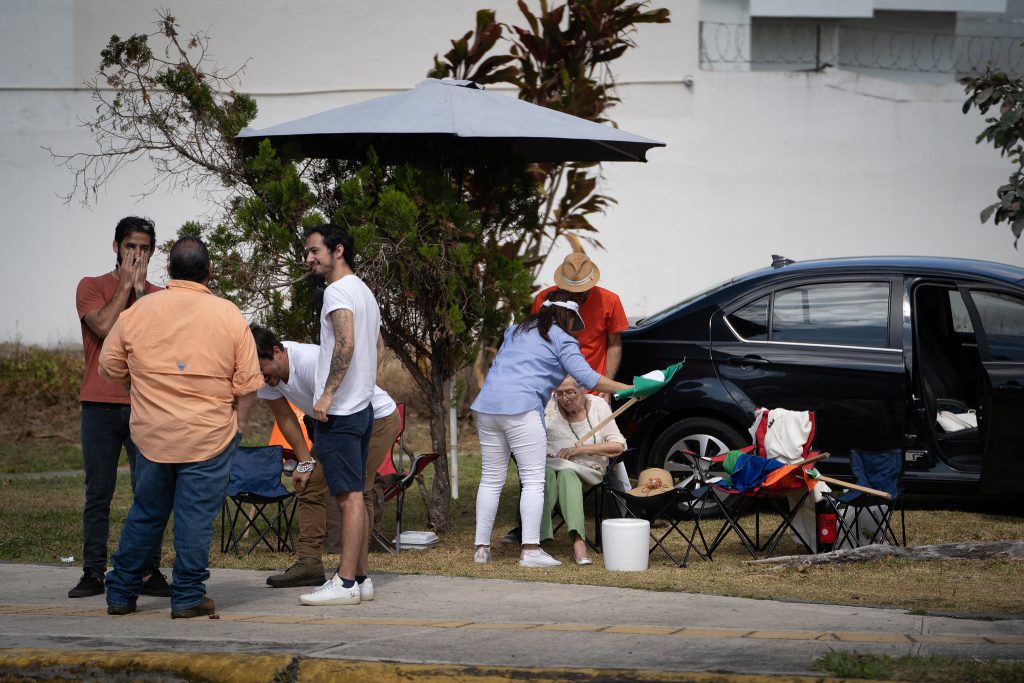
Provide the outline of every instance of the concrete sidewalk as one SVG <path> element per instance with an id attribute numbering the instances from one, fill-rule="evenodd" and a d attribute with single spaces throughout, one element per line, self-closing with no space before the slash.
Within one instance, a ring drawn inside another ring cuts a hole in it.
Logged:
<path id="1" fill-rule="evenodd" d="M 81 575 L 78 568 L 0 563 L 0 648 L 9 648 L 8 654 L 29 651 L 86 655 L 99 651 L 260 654 L 326 659 L 489 667 L 538 667 L 549 670 L 612 670 L 623 674 L 634 671 L 815 675 L 814 660 L 830 650 L 895 655 L 911 654 L 1024 660 L 1024 618 L 999 620 L 913 615 L 900 610 L 767 601 L 615 588 L 428 576 L 375 575 L 376 601 L 353 607 L 303 607 L 296 597 L 307 589 L 270 589 L 264 582 L 269 572 L 215 569 L 207 586 L 219 609 L 219 619 L 170 620 L 168 599 L 140 597 L 135 615 L 108 617 L 103 596 L 70 601 L 65 594 Z"/>

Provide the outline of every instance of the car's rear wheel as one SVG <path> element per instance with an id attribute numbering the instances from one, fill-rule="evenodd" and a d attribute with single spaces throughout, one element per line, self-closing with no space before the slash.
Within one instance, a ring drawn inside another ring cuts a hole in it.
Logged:
<path id="1" fill-rule="evenodd" d="M 698 456 L 697 465 L 705 476 L 709 468 L 709 463 L 699 458 L 714 456 L 744 447 L 748 442 L 735 429 L 721 421 L 712 418 L 694 417 L 680 420 L 672 424 L 657 438 L 648 454 L 646 467 L 660 467 L 670 472 L 677 483 L 695 474 L 693 461 L 681 455 L 683 450 Z M 704 506 L 703 515 L 719 514 L 718 502 L 712 501 Z"/>

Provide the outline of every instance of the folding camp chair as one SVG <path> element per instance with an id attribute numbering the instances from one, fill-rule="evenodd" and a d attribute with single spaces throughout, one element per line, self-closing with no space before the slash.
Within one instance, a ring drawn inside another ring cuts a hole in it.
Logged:
<path id="1" fill-rule="evenodd" d="M 716 456 L 712 460 L 722 464 L 725 471 L 725 482 L 715 485 L 715 491 L 738 501 L 733 508 L 725 498 L 721 507 L 724 522 L 709 547 L 712 553 L 731 532 L 735 533 L 752 558 L 769 557 L 787 532 L 810 553 L 816 552 L 816 538 L 808 528 L 799 529 L 798 516 L 805 514 L 805 505 L 814 501 L 814 489 L 818 484 L 808 471 L 813 463 L 829 454 L 814 453 L 811 449 L 815 426 L 813 412 L 757 408 L 751 432 L 755 444 L 745 449 Z M 762 506 L 767 507 L 781 518 L 779 524 L 762 540 Z M 742 515 L 752 508 L 755 516 L 755 530 L 753 538 L 741 524 Z"/>
<path id="2" fill-rule="evenodd" d="M 298 463 L 294 451 L 281 431 L 276 419 L 267 445 L 276 445 L 282 447 L 282 456 L 284 460 L 284 472 L 290 477 Z M 312 451 L 312 429 L 309 418 L 305 415 L 303 411 L 297 408 L 289 400 L 289 405 L 297 417 L 302 435 L 306 442 L 307 448 Z"/>
<path id="3" fill-rule="evenodd" d="M 583 494 L 584 509 L 589 501 L 593 501 L 594 517 L 594 535 L 586 534 L 584 540 L 588 547 L 600 553 L 602 545 L 602 524 L 606 499 L 612 490 L 621 490 L 621 486 L 617 484 L 620 468 L 625 471 L 623 461 L 628 458 L 635 457 L 635 449 L 627 449 L 617 456 L 610 458 L 603 478 L 599 483 L 586 489 Z M 553 527 L 552 533 L 557 533 L 565 524 L 565 519 L 560 517 L 558 524 Z M 561 513 L 556 504 L 555 511 L 561 517 Z"/>
<path id="4" fill-rule="evenodd" d="M 614 488 L 607 489 L 625 516 L 652 521 L 650 534 L 653 544 L 648 552 L 652 553 L 659 548 L 679 567 L 686 567 L 691 552 L 695 552 L 701 559 L 711 560 L 711 552 L 701 526 L 705 508 L 713 494 L 711 482 L 704 479 L 701 471 L 694 460 L 694 473 L 664 493 L 648 496 L 639 496 Z M 686 547 L 681 559 L 677 558 L 666 544 L 672 534 L 679 535 Z M 689 535 L 680 525 L 686 522 L 693 523 Z M 662 520 L 666 526 L 663 531 L 654 524 Z M 686 458 L 694 458 L 692 454 L 681 452 Z"/>
<path id="5" fill-rule="evenodd" d="M 439 457 L 439 453 L 428 453 L 415 456 L 409 471 L 402 474 L 401 478 L 391 484 L 384 489 L 382 498 L 385 505 L 392 499 L 396 500 L 396 523 L 395 538 L 393 543 L 379 528 L 374 528 L 371 532 L 372 537 L 387 551 L 398 555 L 401 550 L 401 538 L 406 490 L 420 477 L 425 469 Z"/>
<path id="6" fill-rule="evenodd" d="M 901 499 L 902 490 L 900 484 L 904 453 L 899 449 L 877 452 L 851 449 L 851 467 L 857 484 L 888 493 L 891 499 L 851 489 L 842 495 L 831 493 L 824 494 L 824 498 L 836 516 L 837 523 L 836 548 L 847 548 L 876 543 L 888 543 L 906 546 L 905 514 Z M 898 538 L 892 524 L 894 512 L 898 506 L 901 536 Z"/>
<path id="7" fill-rule="evenodd" d="M 240 447 L 232 464 L 226 498 L 222 506 L 221 521 L 221 552 L 239 551 L 241 541 L 251 529 L 258 536 L 243 553 L 248 555 L 261 543 L 273 552 L 293 551 L 290 538 L 296 503 L 295 494 L 282 486 L 282 448 L 278 446 Z"/>
<path id="8" fill-rule="evenodd" d="M 378 471 L 383 475 L 386 468 L 390 467 L 390 473 L 396 473 L 405 471 L 404 462 L 405 457 L 404 434 L 406 423 L 406 404 L 402 403 L 396 403 L 400 422 L 399 432 L 395 442 L 390 449 L 383 465 Z M 409 461 L 411 465 L 413 455 L 409 454 Z"/>

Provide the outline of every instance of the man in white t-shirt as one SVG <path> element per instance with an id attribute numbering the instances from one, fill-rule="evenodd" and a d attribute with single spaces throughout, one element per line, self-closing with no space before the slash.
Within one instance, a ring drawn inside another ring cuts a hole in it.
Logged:
<path id="1" fill-rule="evenodd" d="M 306 263 L 315 274 L 324 277 L 327 282 L 320 319 L 320 349 L 315 378 L 313 414 L 316 423 L 314 445 L 330 493 L 337 501 L 341 515 L 341 560 L 336 575 L 315 592 L 300 596 L 300 603 L 308 605 L 360 604 L 359 584 L 366 578 L 358 573 L 360 552 L 366 541 L 366 515 L 362 497 L 369 443 L 372 433 L 373 414 L 371 402 L 374 392 L 380 336 L 380 311 L 374 295 L 354 272 L 354 243 L 343 227 L 332 224 L 325 224 L 306 232 Z"/>
<path id="2" fill-rule="evenodd" d="M 292 476 L 298 499 L 299 517 L 298 560 L 283 573 L 269 576 L 266 583 L 273 587 L 321 586 L 325 581 L 322 558 L 326 533 L 326 515 L 327 487 L 321 468 L 316 467 L 293 406 L 305 414 L 306 432 L 311 435 L 314 431 L 312 418 L 316 368 L 319 356 L 319 346 L 286 341 L 281 343 L 269 329 L 251 324 L 264 383 L 257 396 L 268 403 L 282 434 L 294 451 L 299 464 Z M 376 387 L 371 403 L 373 410 L 373 428 L 365 472 L 366 481 L 363 490 L 364 504 L 367 514 L 367 531 L 357 568 L 358 575 L 366 576 L 369 532 L 373 524 L 373 477 L 399 435 L 401 422 L 396 403 L 383 389 Z M 359 584 L 361 601 L 373 600 L 373 584 L 369 577 Z"/>

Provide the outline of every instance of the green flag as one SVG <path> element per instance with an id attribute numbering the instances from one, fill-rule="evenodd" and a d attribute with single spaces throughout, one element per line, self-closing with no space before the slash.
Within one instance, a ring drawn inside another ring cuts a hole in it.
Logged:
<path id="1" fill-rule="evenodd" d="M 633 388 L 614 393 L 615 399 L 621 399 L 634 397 L 645 398 L 655 393 L 668 383 L 674 375 L 685 363 L 685 360 L 670 366 L 664 370 L 657 370 L 649 372 L 641 376 L 634 377 Z"/>

